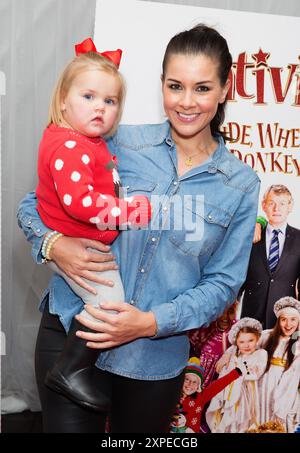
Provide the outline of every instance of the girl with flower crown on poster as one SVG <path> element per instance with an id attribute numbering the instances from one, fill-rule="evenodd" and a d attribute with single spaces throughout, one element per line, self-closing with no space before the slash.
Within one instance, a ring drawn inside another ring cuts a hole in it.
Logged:
<path id="1" fill-rule="evenodd" d="M 268 352 L 268 362 L 265 373 L 259 383 L 260 405 L 260 417 L 262 423 L 276 420 L 282 423 L 287 432 L 294 432 L 295 428 L 300 421 L 300 397 L 298 389 L 300 374 L 300 337 L 299 333 L 300 313 L 300 302 L 291 297 L 283 297 L 276 302 L 274 306 L 274 312 L 277 318 L 277 321 L 273 329 L 263 331 L 260 341 L 260 345 Z"/>
<path id="2" fill-rule="evenodd" d="M 234 382 L 213 398 L 206 412 L 206 421 L 212 433 L 243 433 L 254 424 L 259 424 L 260 420 L 258 385 L 257 381 L 261 377 L 265 370 L 267 365 L 267 352 L 263 349 L 257 349 L 258 343 L 262 330 L 262 326 L 260 322 L 252 318 L 243 318 L 236 323 L 231 329 L 229 333 L 229 340 L 232 345 L 229 349 L 230 357 L 228 368 L 221 371 L 220 378 L 237 366 L 242 371 L 242 375 Z"/>

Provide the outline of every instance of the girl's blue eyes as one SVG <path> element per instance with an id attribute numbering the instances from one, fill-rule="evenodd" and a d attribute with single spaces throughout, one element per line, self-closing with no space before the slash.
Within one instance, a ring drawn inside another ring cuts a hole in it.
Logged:
<path id="1" fill-rule="evenodd" d="M 109 105 L 115 105 L 116 101 L 112 99 L 108 98 L 104 100 L 104 102 Z M 93 100 L 94 98 L 92 94 L 84 94 L 83 97 L 88 100 Z"/>

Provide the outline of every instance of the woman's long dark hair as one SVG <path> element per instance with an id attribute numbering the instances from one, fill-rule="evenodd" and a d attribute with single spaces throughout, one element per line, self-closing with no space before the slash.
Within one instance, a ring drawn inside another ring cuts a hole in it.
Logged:
<path id="1" fill-rule="evenodd" d="M 271 365 L 271 360 L 277 347 L 279 343 L 280 337 L 282 334 L 280 324 L 280 318 L 278 318 L 276 323 L 266 343 L 263 347 L 268 353 L 268 361 L 266 369 L 267 372 Z M 295 351 L 294 353 L 295 345 L 297 338 L 293 338 L 291 337 L 287 343 L 285 352 L 287 353 L 286 361 L 285 370 L 289 369 L 295 357 Z"/>
<path id="2" fill-rule="evenodd" d="M 194 55 L 203 54 L 212 59 L 218 62 L 218 74 L 221 86 L 224 86 L 228 78 L 232 63 L 232 57 L 228 48 L 227 41 L 214 29 L 202 24 L 198 24 L 198 25 L 189 30 L 181 32 L 173 37 L 167 46 L 164 57 L 162 67 L 162 78 L 164 81 L 166 69 L 170 56 L 175 54 Z M 212 121 L 210 126 L 212 135 L 221 134 L 225 140 L 231 139 L 223 132 L 219 130 L 225 118 L 225 111 L 226 99 L 223 104 L 219 104 L 216 114 Z"/>

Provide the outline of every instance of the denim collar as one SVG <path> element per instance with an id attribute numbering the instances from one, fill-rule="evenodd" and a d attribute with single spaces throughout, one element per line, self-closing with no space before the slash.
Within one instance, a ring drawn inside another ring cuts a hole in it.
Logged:
<path id="1" fill-rule="evenodd" d="M 218 142 L 218 146 L 217 148 L 211 157 L 211 160 L 208 164 L 208 173 L 215 173 L 218 171 L 222 172 L 226 177 L 230 178 L 232 175 L 232 167 L 231 162 L 229 158 L 229 153 L 225 145 L 224 140 L 222 136 L 218 134 L 219 135 L 215 135 L 215 138 Z M 162 124 L 160 134 L 157 135 L 154 145 L 160 145 L 165 141 L 169 147 L 175 146 L 174 140 L 172 139 L 170 125 L 168 120 Z"/>

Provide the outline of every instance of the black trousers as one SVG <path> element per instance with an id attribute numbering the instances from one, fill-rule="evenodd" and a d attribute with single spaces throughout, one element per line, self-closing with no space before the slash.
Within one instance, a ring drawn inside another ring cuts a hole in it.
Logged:
<path id="1" fill-rule="evenodd" d="M 154 381 L 144 381 L 127 378 L 97 369 L 98 376 L 97 383 L 101 389 L 101 382 L 107 381 L 112 390 L 112 409 L 109 415 L 110 423 L 110 432 L 117 433 L 160 433 L 167 432 L 169 424 L 179 398 L 183 382 L 183 374 L 173 379 Z M 107 414 L 90 411 L 72 402 L 63 396 L 47 388 L 44 383 L 46 373 L 54 364 L 63 348 L 66 338 L 66 334 L 58 316 L 50 314 L 47 303 L 42 317 L 36 345 L 35 360 L 35 367 L 37 383 L 42 407 L 44 433 L 104 433 Z"/>

